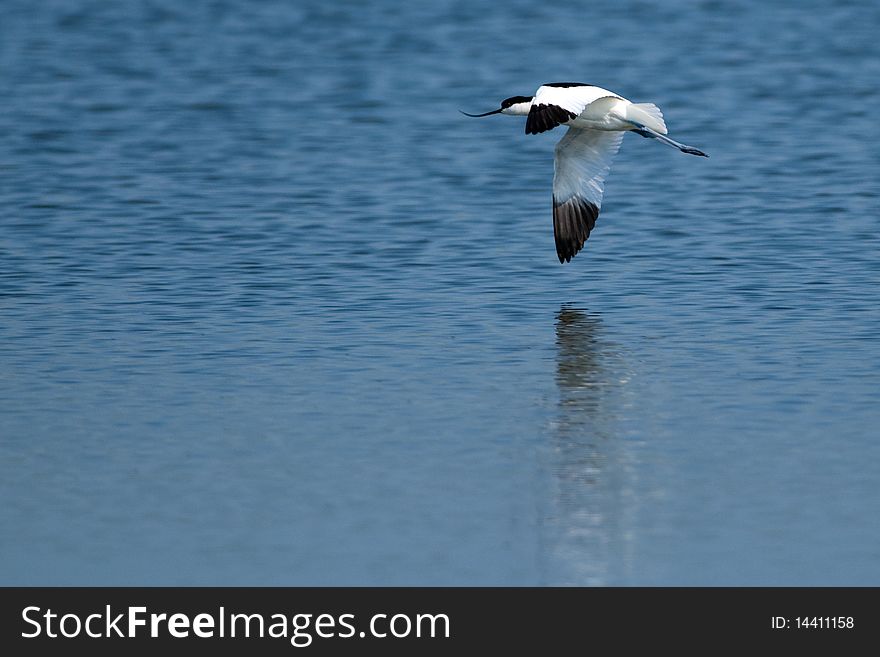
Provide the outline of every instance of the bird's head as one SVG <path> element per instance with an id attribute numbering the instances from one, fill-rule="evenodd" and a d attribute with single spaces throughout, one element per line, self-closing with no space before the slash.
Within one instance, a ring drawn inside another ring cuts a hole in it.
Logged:
<path id="1" fill-rule="evenodd" d="M 462 113 L 470 117 L 482 117 L 500 113 L 512 115 L 528 115 L 532 97 L 520 96 L 515 96 L 502 100 L 501 108 L 481 114 L 470 114 L 463 112 Z"/>

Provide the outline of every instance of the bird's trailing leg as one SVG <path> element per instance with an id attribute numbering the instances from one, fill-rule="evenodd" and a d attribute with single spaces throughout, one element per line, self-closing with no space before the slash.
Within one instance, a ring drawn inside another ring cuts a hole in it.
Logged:
<path id="1" fill-rule="evenodd" d="M 700 150 L 680 143 L 645 126 L 639 123 L 631 122 L 637 128 L 631 131 L 645 138 L 651 138 L 656 139 L 666 144 L 676 148 L 685 153 L 709 158 L 709 156 Z"/>

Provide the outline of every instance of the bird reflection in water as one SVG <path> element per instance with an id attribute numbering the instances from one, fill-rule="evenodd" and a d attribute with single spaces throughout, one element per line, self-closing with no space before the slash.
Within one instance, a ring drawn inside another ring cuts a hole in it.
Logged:
<path id="1" fill-rule="evenodd" d="M 633 462 L 621 426 L 628 404 L 627 384 L 629 379 L 627 364 L 618 347 L 606 338 L 600 316 L 564 306 L 556 316 L 556 380 L 559 396 L 558 414 L 553 435 L 551 463 L 553 492 L 548 527 L 551 531 L 549 580 L 551 584 L 598 585 L 622 583 L 626 581 L 631 521 L 634 510 L 632 488 Z"/>

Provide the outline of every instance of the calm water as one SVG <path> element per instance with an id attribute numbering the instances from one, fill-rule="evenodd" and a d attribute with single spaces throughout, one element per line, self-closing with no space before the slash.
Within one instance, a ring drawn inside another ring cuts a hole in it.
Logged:
<path id="1" fill-rule="evenodd" d="M 89 2 L 5 0 L 0 37 L 0 584 L 470 584 L 539 585 L 880 584 L 880 150 L 877 139 L 880 5 L 873 1 L 762 3 L 596 1 L 578 10 L 527 0 L 497 2 Z M 556 261 L 549 206 L 555 133 L 526 138 L 520 118 L 465 119 L 456 110 L 487 111 L 509 95 L 530 94 L 541 82 L 570 79 L 591 82 L 663 107 L 672 136 L 711 153 L 707 161 L 628 135 L 608 181 L 602 217 L 585 250 L 567 266 Z"/>

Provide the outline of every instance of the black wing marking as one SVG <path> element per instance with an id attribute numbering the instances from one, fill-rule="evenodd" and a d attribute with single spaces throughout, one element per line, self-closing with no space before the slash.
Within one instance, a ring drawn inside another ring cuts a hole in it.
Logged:
<path id="1" fill-rule="evenodd" d="M 547 83 L 541 86 L 552 87 L 564 88 L 575 87 L 585 87 L 596 86 L 590 84 L 575 82 L 556 82 L 552 83 Z"/>
<path id="2" fill-rule="evenodd" d="M 595 225 L 599 212 L 599 207 L 579 196 L 575 196 L 562 203 L 557 202 L 555 195 L 553 201 L 553 214 L 554 234 L 557 253 L 560 263 L 569 262 L 583 247 Z"/>
<path id="3" fill-rule="evenodd" d="M 575 119 L 577 115 L 570 111 L 557 105 L 547 104 L 531 105 L 527 119 L 525 130 L 526 134 L 536 134 L 550 130 L 568 121 Z"/>

